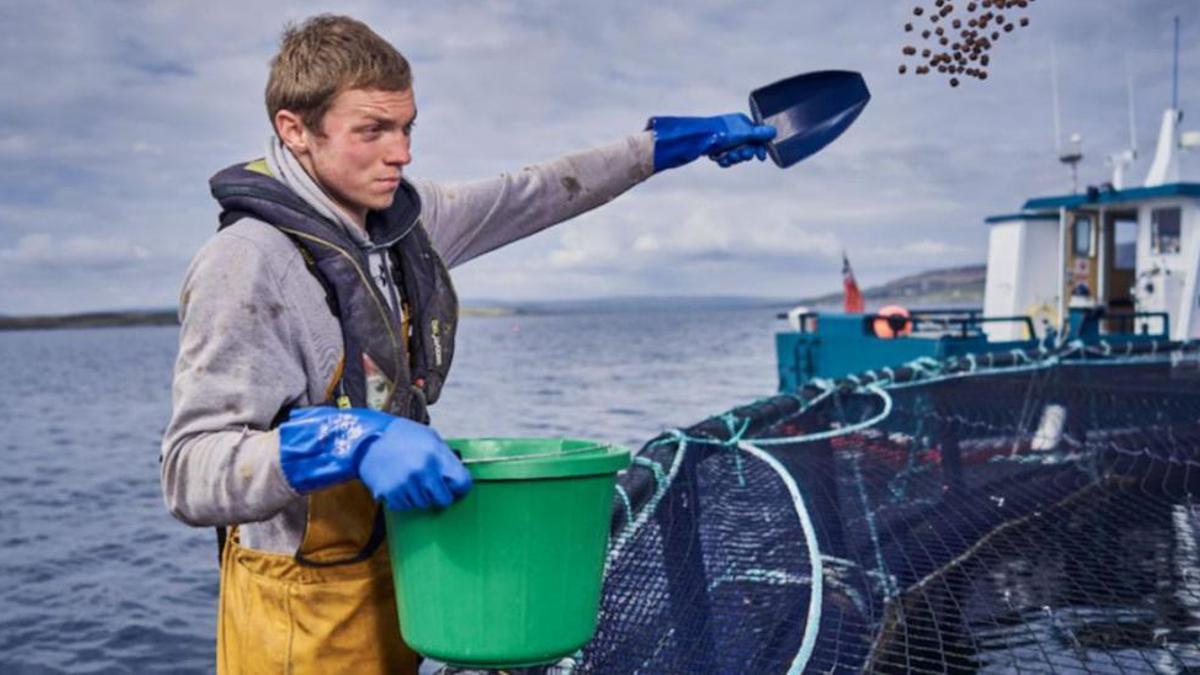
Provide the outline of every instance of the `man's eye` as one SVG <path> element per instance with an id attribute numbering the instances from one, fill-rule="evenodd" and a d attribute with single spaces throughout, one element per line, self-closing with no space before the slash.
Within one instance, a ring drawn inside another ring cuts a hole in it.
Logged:
<path id="1" fill-rule="evenodd" d="M 411 135 L 416 125 L 415 119 L 414 121 L 410 122 L 403 127 L 403 132 L 404 130 L 405 135 Z"/>

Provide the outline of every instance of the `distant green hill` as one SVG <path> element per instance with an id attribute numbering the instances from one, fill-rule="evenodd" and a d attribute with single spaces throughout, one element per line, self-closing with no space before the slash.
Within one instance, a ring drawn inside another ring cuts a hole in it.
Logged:
<path id="1" fill-rule="evenodd" d="M 173 309 L 84 313 L 61 315 L 27 316 L 0 316 L 0 330 L 23 330 L 69 328 L 122 327 L 133 326 L 157 326 L 178 325 L 177 312 Z"/>
<path id="2" fill-rule="evenodd" d="M 863 295 L 868 304 L 876 307 L 893 303 L 911 307 L 926 306 L 982 306 L 986 272 L 986 265 L 966 266 L 928 271 L 899 278 L 880 285 L 863 289 Z M 832 293 L 800 299 L 795 304 L 818 306 L 841 304 L 844 292 L 839 290 Z"/>

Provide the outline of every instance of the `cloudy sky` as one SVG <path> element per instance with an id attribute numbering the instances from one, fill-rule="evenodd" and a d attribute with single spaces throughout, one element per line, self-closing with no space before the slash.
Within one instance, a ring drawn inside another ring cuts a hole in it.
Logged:
<path id="1" fill-rule="evenodd" d="M 855 126 L 832 147 L 785 172 L 766 162 L 723 170 L 706 161 L 656 177 L 606 207 L 456 270 L 461 296 L 476 301 L 676 294 L 798 296 L 838 288 L 841 250 L 847 249 L 861 281 L 870 285 L 908 272 L 985 260 L 986 215 L 1015 210 L 1026 197 L 1069 190 L 1068 174 L 1054 161 L 1050 53 L 1056 44 L 1064 130 L 1084 134 L 1083 182 L 1108 180 L 1103 157 L 1127 146 L 1125 54 L 1135 77 L 1139 159 L 1132 173 L 1137 181 L 1148 168 L 1162 110 L 1170 101 L 1172 16 L 1183 17 L 1180 105 L 1200 127 L 1200 3 L 1195 0 L 1038 0 L 1025 11 L 1032 23 L 993 48 L 990 78 L 951 89 L 943 79 L 896 74 L 914 0 L 840 0 L 600 2 L 531 1 L 153 2 L 2 0 L 0 15 L 0 314 L 174 306 L 186 263 L 217 224 L 206 178 L 224 165 L 261 155 L 269 130 L 260 92 L 283 23 L 328 10 L 365 19 L 413 62 L 420 116 L 410 174 L 444 181 L 488 176 L 639 130 L 649 115 L 743 112 L 750 89 L 796 73 L 829 68 L 860 70 L 866 77 L 874 98 Z"/>

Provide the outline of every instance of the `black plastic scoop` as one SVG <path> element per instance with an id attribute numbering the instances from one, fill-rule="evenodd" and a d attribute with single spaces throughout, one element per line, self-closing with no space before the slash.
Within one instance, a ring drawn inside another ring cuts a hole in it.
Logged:
<path id="1" fill-rule="evenodd" d="M 768 145 L 768 154 L 780 168 L 786 168 L 819 151 L 841 135 L 857 118 L 870 99 L 870 94 L 862 75 L 858 72 L 829 70 L 800 74 L 754 90 L 749 96 L 752 116 L 755 123 L 772 125 L 777 129 L 777 135 Z"/>

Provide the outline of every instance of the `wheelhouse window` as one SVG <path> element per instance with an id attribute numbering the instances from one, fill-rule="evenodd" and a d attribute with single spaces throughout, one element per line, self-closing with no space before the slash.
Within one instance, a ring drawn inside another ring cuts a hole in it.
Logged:
<path id="1" fill-rule="evenodd" d="M 1176 254 L 1180 252 L 1181 244 L 1181 210 L 1178 206 L 1169 208 L 1157 208 L 1152 210 L 1151 223 L 1152 253 L 1160 255 Z"/>
<path id="2" fill-rule="evenodd" d="M 1121 218 L 1113 221 L 1114 233 L 1113 231 L 1114 252 L 1113 267 L 1117 270 L 1134 270 L 1136 266 L 1136 245 L 1138 224 L 1136 219 Z"/>
<path id="3" fill-rule="evenodd" d="M 1076 257 L 1090 256 L 1092 253 L 1092 242 L 1093 222 L 1090 216 L 1082 215 L 1078 215 L 1075 220 L 1073 230 L 1073 251 Z"/>

